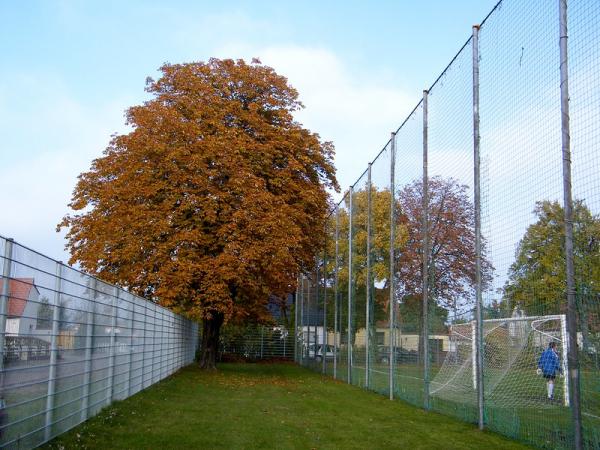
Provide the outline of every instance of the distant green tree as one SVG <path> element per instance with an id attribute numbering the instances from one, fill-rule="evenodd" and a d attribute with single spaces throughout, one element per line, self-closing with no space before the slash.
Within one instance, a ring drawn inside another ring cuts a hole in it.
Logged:
<path id="1" fill-rule="evenodd" d="M 558 202 L 545 201 L 537 202 L 534 212 L 538 220 L 528 227 L 518 246 L 514 263 L 509 268 L 509 278 L 504 289 L 503 308 L 510 310 L 518 305 L 529 315 L 554 314 L 566 312 L 566 269 L 564 245 L 564 209 Z M 600 290 L 600 218 L 593 215 L 583 201 L 575 200 L 573 209 L 574 247 L 574 258 L 577 294 L 579 299 L 580 313 L 585 316 L 584 322 L 599 323 L 584 310 L 591 304 L 596 304 Z"/>

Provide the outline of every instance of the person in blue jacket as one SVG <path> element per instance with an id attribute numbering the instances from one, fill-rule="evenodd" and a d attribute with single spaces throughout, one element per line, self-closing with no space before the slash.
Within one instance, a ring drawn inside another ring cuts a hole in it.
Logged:
<path id="1" fill-rule="evenodd" d="M 547 381 L 547 389 L 548 399 L 553 400 L 554 381 L 557 374 L 561 373 L 560 360 L 556 350 L 556 343 L 552 340 L 548 346 L 548 347 L 541 355 L 538 361 L 538 368 L 537 370 L 538 374 L 542 374 Z"/>

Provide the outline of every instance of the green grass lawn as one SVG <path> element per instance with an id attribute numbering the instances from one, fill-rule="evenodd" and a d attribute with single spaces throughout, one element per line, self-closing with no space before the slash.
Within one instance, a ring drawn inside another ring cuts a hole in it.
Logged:
<path id="1" fill-rule="evenodd" d="M 478 431 L 476 427 L 435 413 L 429 413 L 399 401 L 390 401 L 384 397 L 322 376 L 291 364 L 222 364 L 216 373 L 204 373 L 195 366 L 190 366 L 145 391 L 105 409 L 97 416 L 43 447 L 57 449 L 86 448 L 90 449 L 173 448 L 235 448 L 362 449 L 393 448 L 428 449 L 468 449 L 495 448 L 510 449 L 527 448 L 522 445 L 492 433 Z"/>

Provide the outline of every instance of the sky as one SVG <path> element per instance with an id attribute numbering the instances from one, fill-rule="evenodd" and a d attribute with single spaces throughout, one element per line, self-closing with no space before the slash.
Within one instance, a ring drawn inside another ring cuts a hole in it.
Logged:
<path id="1" fill-rule="evenodd" d="M 157 77 L 157 69 L 164 63 L 206 61 L 209 57 L 250 59 L 256 57 L 286 77 L 297 90 L 306 108 L 296 115 L 302 124 L 335 144 L 337 174 L 342 190 L 353 184 L 411 110 L 471 34 L 472 25 L 480 22 L 495 5 L 496 0 L 446 0 L 370 2 L 342 1 L 269 2 L 247 1 L 210 2 L 196 1 L 38 1 L 0 3 L 3 25 L 0 29 L 0 177 L 0 233 L 55 259 L 68 261 L 63 232 L 56 233 L 56 225 L 69 210 L 68 204 L 79 174 L 89 169 L 93 159 L 100 157 L 113 134 L 126 132 L 124 110 L 149 98 L 144 90 L 146 76 Z"/>

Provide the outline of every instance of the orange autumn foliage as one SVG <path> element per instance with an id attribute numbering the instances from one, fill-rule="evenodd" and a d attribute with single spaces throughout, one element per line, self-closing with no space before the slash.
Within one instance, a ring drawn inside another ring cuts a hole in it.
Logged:
<path id="1" fill-rule="evenodd" d="M 338 189 L 333 162 L 334 146 L 294 121 L 293 112 L 301 108 L 297 91 L 272 69 L 255 60 L 248 64 L 243 61 L 211 59 L 207 62 L 163 65 L 159 80 L 148 79 L 146 89 L 153 97 L 142 105 L 131 107 L 126 116 L 132 132 L 114 136 L 103 156 L 93 161 L 91 169 L 80 175 L 70 206 L 75 212 L 64 217 L 58 228 L 66 227 L 70 260 L 107 281 L 120 284 L 145 297 L 197 319 L 211 320 L 216 314 L 228 320 L 261 320 L 266 318 L 266 304 L 269 294 L 283 296 L 294 290 L 296 277 L 301 267 L 314 265 L 314 255 L 321 248 L 328 204 L 327 189 Z"/>

